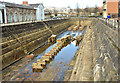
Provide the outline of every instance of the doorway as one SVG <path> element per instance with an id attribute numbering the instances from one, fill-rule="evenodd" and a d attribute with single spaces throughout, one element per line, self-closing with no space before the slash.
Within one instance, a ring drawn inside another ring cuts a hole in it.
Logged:
<path id="1" fill-rule="evenodd" d="M 4 9 L 2 9 L 2 18 L 4 24 L 5 22 L 4 13 Z"/>

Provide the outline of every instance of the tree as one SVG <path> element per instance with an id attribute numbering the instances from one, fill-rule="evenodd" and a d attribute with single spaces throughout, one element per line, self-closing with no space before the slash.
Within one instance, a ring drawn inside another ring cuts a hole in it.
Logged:
<path id="1" fill-rule="evenodd" d="M 97 13 L 98 11 L 98 7 L 99 6 L 95 5 L 94 13 Z"/>
<path id="2" fill-rule="evenodd" d="M 56 15 L 54 16 L 57 16 L 58 12 L 54 7 L 53 13 Z"/>
<path id="3" fill-rule="evenodd" d="M 70 6 L 66 7 L 70 10 L 68 12 L 69 14 L 72 13 L 72 10 Z"/>
<path id="4" fill-rule="evenodd" d="M 76 5 L 76 9 L 77 15 L 78 17 L 80 13 L 79 3 L 77 1 Z"/>
<path id="5" fill-rule="evenodd" d="M 89 12 L 89 7 L 88 4 L 84 10 L 86 11 L 84 12 Z"/>

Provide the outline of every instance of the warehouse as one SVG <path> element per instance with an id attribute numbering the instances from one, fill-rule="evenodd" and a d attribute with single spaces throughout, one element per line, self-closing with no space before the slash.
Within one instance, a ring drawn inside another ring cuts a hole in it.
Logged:
<path id="1" fill-rule="evenodd" d="M 24 2 L 23 0 L 23 4 L 18 4 L 6 2 L 0 2 L 0 23 L 14 23 L 19 22 L 34 21 L 40 21 L 42 19 L 43 21 L 44 17 L 44 7 L 42 3 L 41 3 L 35 7 L 28 4 L 28 2 Z M 42 17 L 40 17 L 40 16 L 42 12 Z M 41 9 L 42 11 L 39 11 Z M 40 8 L 42 7 L 42 9 Z M 37 12 L 38 10 L 39 12 Z"/>

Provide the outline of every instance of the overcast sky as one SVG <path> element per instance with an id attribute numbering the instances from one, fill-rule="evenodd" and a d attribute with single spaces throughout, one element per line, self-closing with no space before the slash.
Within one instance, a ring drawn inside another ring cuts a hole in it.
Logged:
<path id="1" fill-rule="evenodd" d="M 23 1 L 28 1 L 29 4 L 36 3 L 43 3 L 45 7 L 46 6 L 57 7 L 66 7 L 70 6 L 71 8 L 75 8 L 76 7 L 76 3 L 78 2 L 80 7 L 83 8 L 87 6 L 92 7 L 90 6 L 94 7 L 95 5 L 102 6 L 102 4 L 103 0 L 1 0 L 0 1 L 10 2 L 14 3 L 12 2 L 19 4 L 23 3 L 21 2 Z"/>

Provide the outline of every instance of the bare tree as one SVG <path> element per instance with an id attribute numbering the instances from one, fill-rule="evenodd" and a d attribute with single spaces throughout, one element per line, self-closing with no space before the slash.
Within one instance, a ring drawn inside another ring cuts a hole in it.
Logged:
<path id="1" fill-rule="evenodd" d="M 98 11 L 98 7 L 99 6 L 95 5 L 94 13 L 97 13 Z"/>
<path id="2" fill-rule="evenodd" d="M 84 10 L 86 11 L 84 12 L 89 12 L 89 7 L 88 4 Z"/>
<path id="3" fill-rule="evenodd" d="M 72 10 L 70 6 L 68 6 L 69 10 L 68 14 L 69 12 L 69 14 L 72 13 Z"/>
<path id="4" fill-rule="evenodd" d="M 78 17 L 80 13 L 79 3 L 77 1 L 76 5 L 76 9 L 77 15 Z"/>
<path id="5" fill-rule="evenodd" d="M 45 9 L 45 12 L 47 12 L 51 14 L 53 12 L 49 9 Z"/>
<path id="6" fill-rule="evenodd" d="M 56 15 L 54 16 L 57 16 L 58 12 L 54 7 L 53 13 Z"/>

